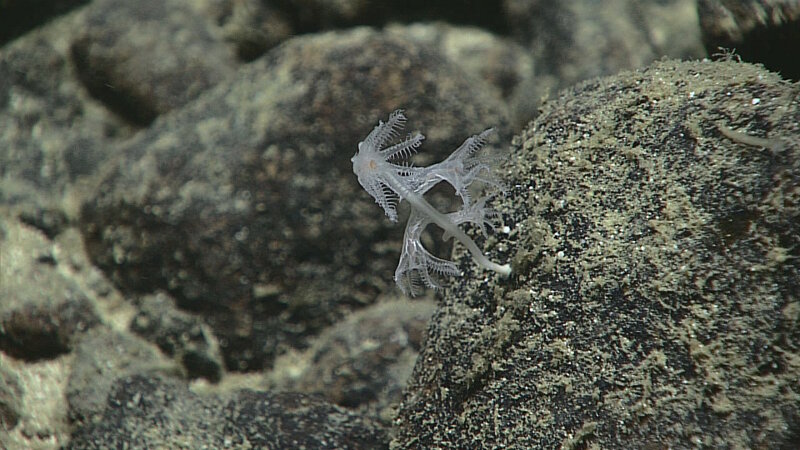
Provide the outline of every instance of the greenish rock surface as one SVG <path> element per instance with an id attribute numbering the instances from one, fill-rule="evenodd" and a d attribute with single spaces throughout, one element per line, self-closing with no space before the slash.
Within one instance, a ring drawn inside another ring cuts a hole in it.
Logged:
<path id="1" fill-rule="evenodd" d="M 800 189 L 800 88 L 757 66 L 732 62 L 661 62 L 644 69 L 582 83 L 545 105 L 541 115 L 517 137 L 506 168 L 511 191 L 494 203 L 509 230 L 486 243 L 492 260 L 511 261 L 515 273 L 507 281 L 479 271 L 461 249 L 460 258 L 467 282 L 448 292 L 432 320 L 428 342 L 419 357 L 395 425 L 394 448 L 466 448 L 478 441 L 483 448 L 788 448 L 800 438 L 800 240 L 798 232 Z"/>

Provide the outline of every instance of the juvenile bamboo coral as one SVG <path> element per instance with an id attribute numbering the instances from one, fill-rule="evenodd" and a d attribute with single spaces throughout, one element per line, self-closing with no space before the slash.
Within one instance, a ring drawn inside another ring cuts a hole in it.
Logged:
<path id="1" fill-rule="evenodd" d="M 495 214 L 485 207 L 485 197 L 473 202 L 467 189 L 475 180 L 499 187 L 499 181 L 493 175 L 490 159 L 477 154 L 492 129 L 469 138 L 444 161 L 427 167 L 415 167 L 403 160 L 415 152 L 425 138 L 419 133 L 398 143 L 391 144 L 398 137 L 407 119 L 399 109 L 391 114 L 385 123 L 381 121 L 365 139 L 358 144 L 358 151 L 352 158 L 353 170 L 362 186 L 384 210 L 391 221 L 397 222 L 397 206 L 401 200 L 406 200 L 412 209 L 405 231 L 403 247 L 398 267 L 395 273 L 395 282 L 407 295 L 414 296 L 425 286 L 435 288 L 440 287 L 438 277 L 458 275 L 457 267 L 453 262 L 436 257 L 423 247 L 420 240 L 421 234 L 428 224 L 433 223 L 443 229 L 446 237 L 453 237 L 466 247 L 474 259 L 481 266 L 507 277 L 512 272 L 509 264 L 501 265 L 489 260 L 474 242 L 458 225 L 471 222 L 485 232 L 485 225 L 492 222 L 487 219 Z M 424 194 L 434 186 L 443 181 L 451 185 L 462 201 L 461 209 L 452 213 L 443 213 L 437 210 L 424 198 Z"/>

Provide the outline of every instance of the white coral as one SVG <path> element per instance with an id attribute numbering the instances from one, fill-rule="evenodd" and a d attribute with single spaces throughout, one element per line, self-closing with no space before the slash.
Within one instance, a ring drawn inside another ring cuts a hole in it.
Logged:
<path id="1" fill-rule="evenodd" d="M 439 288 L 438 276 L 457 275 L 458 271 L 454 263 L 434 256 L 423 247 L 420 240 L 422 231 L 430 223 L 434 223 L 443 229 L 446 237 L 454 237 L 466 247 L 479 265 L 507 277 L 512 272 L 509 264 L 501 265 L 490 261 L 481 251 L 475 243 L 458 225 L 469 221 L 486 232 L 485 224 L 492 224 L 487 218 L 495 214 L 485 208 L 485 198 L 473 203 L 467 189 L 475 180 L 500 187 L 499 181 L 493 176 L 490 158 L 478 155 L 478 151 L 484 144 L 491 129 L 469 138 L 444 161 L 427 167 L 414 167 L 407 163 L 393 162 L 407 157 L 416 151 L 424 139 L 423 135 L 410 136 L 402 142 L 385 147 L 399 136 L 406 119 L 400 109 L 391 114 L 385 123 L 381 121 L 358 146 L 358 150 L 351 160 L 359 182 L 384 210 L 391 221 L 397 222 L 396 208 L 401 200 L 407 200 L 412 209 L 405 232 L 403 248 L 395 277 L 396 284 L 408 295 L 414 296 L 425 286 Z M 459 211 L 448 214 L 441 213 L 426 201 L 423 195 L 442 180 L 453 187 L 462 200 L 463 205 Z"/>

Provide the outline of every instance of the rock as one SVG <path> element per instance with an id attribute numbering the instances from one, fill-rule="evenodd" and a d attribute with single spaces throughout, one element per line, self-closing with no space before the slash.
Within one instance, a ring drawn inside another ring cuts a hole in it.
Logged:
<path id="1" fill-rule="evenodd" d="M 24 393 L 18 375 L 6 363 L 4 359 L 0 356 L 0 430 L 8 430 L 12 429 L 18 424 L 23 412 L 23 399 Z"/>
<path id="2" fill-rule="evenodd" d="M 98 327 L 85 335 L 78 343 L 74 352 L 74 358 L 66 389 L 66 396 L 68 404 L 68 415 L 71 421 L 77 424 L 90 423 L 102 415 L 107 405 L 107 399 L 113 385 L 118 379 L 139 374 L 163 373 L 173 375 L 179 373 L 176 366 L 164 358 L 155 348 L 144 341 L 128 334 L 119 333 L 104 327 Z"/>
<path id="3" fill-rule="evenodd" d="M 238 448 L 242 447 L 267 448 L 317 448 L 372 449 L 387 448 L 388 439 L 385 430 L 369 421 L 323 401 L 298 394 L 276 394 L 244 390 L 224 396 L 200 395 L 193 392 L 182 382 L 158 376 L 135 375 L 119 379 L 112 388 L 104 414 L 100 419 L 76 430 L 68 448 L 73 449 L 97 449 L 124 446 L 131 449 L 160 448 Z"/>
<path id="4" fill-rule="evenodd" d="M 277 8 L 272 4 L 256 0 L 230 0 L 221 2 L 214 2 L 219 6 L 211 11 L 218 19 L 222 26 L 222 32 L 225 39 L 234 44 L 238 57 L 246 61 L 252 61 L 294 34 L 294 29 L 287 13 Z"/>
<path id="5" fill-rule="evenodd" d="M 207 20 L 186 2 L 170 0 L 144 0 L 133 3 L 115 0 L 101 0 L 93 3 L 87 12 L 86 25 L 73 40 L 71 54 L 79 77 L 92 95 L 118 114 L 135 125 L 146 126 L 158 116 L 186 104 L 233 73 L 237 65 L 230 49 L 220 40 L 215 37 Z"/>
<path id="6" fill-rule="evenodd" d="M 711 447 L 790 448 L 800 434 L 800 362 L 800 115 L 799 88 L 754 65 L 731 62 L 687 62 L 663 61 L 642 70 L 583 83 L 563 93 L 516 139 L 508 168 L 511 192 L 495 202 L 511 232 L 489 239 L 491 259 L 511 262 L 514 272 L 508 281 L 478 271 L 463 250 L 459 251 L 467 282 L 447 293 L 434 318 L 397 419 L 393 448 L 445 447 L 584 448 Z"/>
<path id="7" fill-rule="evenodd" d="M 100 320 L 93 304 L 82 288 L 70 278 L 63 275 L 57 248 L 44 235 L 18 222 L 0 218 L 0 261 L 3 267 L 0 271 L 0 350 L 13 357 L 31 361 L 54 358 L 71 350 L 75 341 L 82 333 L 99 324 Z"/>
<path id="8" fill-rule="evenodd" d="M 217 342 L 208 328 L 199 317 L 177 309 L 172 298 L 162 292 L 144 296 L 139 300 L 139 311 L 131 321 L 130 330 L 135 334 L 158 346 L 165 354 L 173 358 L 183 366 L 190 378 L 203 377 L 212 382 L 220 381 L 223 371 L 223 365 Z"/>
<path id="9" fill-rule="evenodd" d="M 394 33 L 434 47 L 451 62 L 473 77 L 484 80 L 497 98 L 512 105 L 511 120 L 516 125 L 522 126 L 534 116 L 535 111 L 526 110 L 525 97 L 530 94 L 529 90 L 537 81 L 534 77 L 534 61 L 528 49 L 509 39 L 476 27 L 456 26 L 441 22 L 404 25 L 394 24 L 386 27 L 387 32 Z"/>
<path id="10" fill-rule="evenodd" d="M 432 301 L 415 299 L 412 303 L 403 298 L 380 302 L 357 312 L 324 332 L 314 340 L 310 348 L 299 356 L 290 354 L 277 360 L 273 371 L 266 376 L 271 390 L 290 391 L 317 394 L 332 403 L 375 418 L 388 425 L 394 416 L 403 390 L 424 340 L 426 328 L 435 305 Z"/>
<path id="11" fill-rule="evenodd" d="M 0 162 L 0 204 L 7 205 L 21 204 L 28 208 L 53 209 L 44 195 L 55 197 L 52 202 L 61 201 L 76 180 L 93 173 L 105 160 L 111 142 L 123 139 L 131 133 L 130 128 L 110 115 L 87 96 L 81 84 L 75 77 L 65 36 L 72 36 L 72 31 L 83 26 L 82 14 L 76 13 L 59 19 L 0 48 Z"/>

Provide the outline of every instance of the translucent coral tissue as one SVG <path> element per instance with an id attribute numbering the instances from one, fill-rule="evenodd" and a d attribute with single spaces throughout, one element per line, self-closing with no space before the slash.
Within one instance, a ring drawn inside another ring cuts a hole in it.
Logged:
<path id="1" fill-rule="evenodd" d="M 410 296 L 418 295 L 425 287 L 441 288 L 441 277 L 460 274 L 454 262 L 434 256 L 426 250 L 420 240 L 422 232 L 428 224 L 433 223 L 443 229 L 445 237 L 453 237 L 468 249 L 474 260 L 482 267 L 506 276 L 512 272 L 508 264 L 500 265 L 488 259 L 473 240 L 461 229 L 460 224 L 469 223 L 479 227 L 485 234 L 487 223 L 490 227 L 495 213 L 485 206 L 486 198 L 472 200 L 468 188 L 475 181 L 496 187 L 503 187 L 494 175 L 490 159 L 479 152 L 493 129 L 489 129 L 469 138 L 444 161 L 425 167 L 414 167 L 405 159 L 417 151 L 425 137 L 420 134 L 412 135 L 395 144 L 407 120 L 401 109 L 391 113 L 386 122 L 381 121 L 358 146 L 358 150 L 352 158 L 353 170 L 360 184 L 378 203 L 391 221 L 397 222 L 397 207 L 402 200 L 407 201 L 412 209 L 405 231 L 401 256 L 395 275 L 395 281 L 404 293 Z M 443 213 L 434 208 L 424 197 L 425 193 L 440 182 L 445 182 L 451 185 L 463 203 L 460 210 L 450 213 Z"/>

